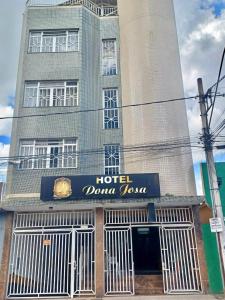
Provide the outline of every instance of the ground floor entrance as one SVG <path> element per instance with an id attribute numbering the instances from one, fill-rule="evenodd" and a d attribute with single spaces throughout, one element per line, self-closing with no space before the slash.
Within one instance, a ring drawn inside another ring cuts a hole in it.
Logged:
<path id="1" fill-rule="evenodd" d="M 24 297 L 70 297 L 95 295 L 99 285 L 103 287 L 103 294 L 109 296 L 159 293 L 170 294 L 177 294 L 200 293 L 202 289 L 197 247 L 192 212 L 191 208 L 163 208 L 155 210 L 155 220 L 149 219 L 149 212 L 147 208 L 125 208 L 123 209 L 106 209 L 102 215 L 104 219 L 98 224 L 98 218 L 94 210 L 68 212 L 34 213 L 17 213 L 14 218 L 13 235 L 11 250 L 8 279 L 7 296 L 11 298 Z M 103 235 L 99 239 L 98 230 L 102 231 Z"/>

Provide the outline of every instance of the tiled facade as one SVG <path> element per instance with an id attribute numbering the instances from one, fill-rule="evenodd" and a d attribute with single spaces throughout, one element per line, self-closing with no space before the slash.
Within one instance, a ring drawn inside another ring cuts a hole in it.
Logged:
<path id="1" fill-rule="evenodd" d="M 132 209 L 144 209 L 146 217 L 148 203 L 152 202 L 166 214 L 166 208 L 190 208 L 191 213 L 200 200 L 195 194 L 194 180 L 191 156 L 189 147 L 187 152 L 175 147 L 168 155 L 167 149 L 161 152 L 156 149 L 129 151 L 129 147 L 155 145 L 160 142 L 164 144 L 172 140 L 176 144 L 178 140 L 188 136 L 187 119 L 184 102 L 144 106 L 142 103 L 182 97 L 183 91 L 172 0 L 138 0 L 131 5 L 129 0 L 118 0 L 118 15 L 99 16 L 85 6 L 86 1 L 81 5 L 74 0 L 63 5 L 43 6 L 28 6 L 24 14 L 16 95 L 15 115 L 25 117 L 14 119 L 10 152 L 11 157 L 18 157 L 21 140 L 77 139 L 77 168 L 65 168 L 21 169 L 16 161 L 12 162 L 8 169 L 6 194 L 2 206 L 5 210 L 14 211 L 14 218 L 22 212 L 35 214 L 42 213 L 51 219 L 56 211 L 56 221 L 70 212 L 81 213 L 86 210 L 92 210 L 95 221 L 94 229 L 95 235 L 95 297 L 100 298 L 107 294 L 106 285 L 109 264 L 113 265 L 116 259 L 111 255 L 106 264 L 106 239 L 107 231 L 105 219 L 107 209 L 126 209 L 125 214 L 129 214 Z M 159 173 L 161 196 L 151 199 L 109 199 L 77 200 L 66 200 L 43 202 L 40 198 L 41 178 L 48 176 L 65 177 L 80 175 L 104 175 L 104 145 L 117 144 L 121 146 L 120 161 L 120 174 L 145 173 Z M 70 107 L 23 107 L 25 82 L 67 81 L 78 80 L 78 106 Z M 47 31 L 50 30 L 78 30 L 79 40 L 79 51 L 56 53 L 29 53 L 28 48 L 30 31 Z M 4 220 L 5 235 L 3 248 L 0 284 L 0 300 L 5 298 L 7 287 L 7 274 L 10 253 L 11 233 L 33 234 L 35 226 L 18 228 L 12 224 L 12 212 Z M 127 293 L 145 295 L 169 293 L 164 284 L 163 274 L 149 275 L 135 275 L 134 284 Z M 119 112 L 119 129 L 103 129 L 103 90 L 107 88 L 118 88 L 118 100 Z M 102 42 L 107 39 L 116 40 L 117 64 L 117 75 L 102 76 Z M 197 241 L 199 251 L 193 254 L 189 248 L 187 255 L 193 255 L 198 272 L 195 293 L 207 292 L 207 276 L 205 272 L 204 257 L 201 239 L 201 233 L 197 227 Z M 18 267 L 17 274 L 12 273 L 16 268 L 13 262 L 10 266 L 11 289 L 8 293 L 9 298 L 15 293 L 28 295 L 29 285 L 23 287 L 22 268 Z M 123 230 L 129 232 L 131 238 L 132 228 L 144 225 L 140 222 L 130 222 L 129 226 L 119 222 L 113 227 L 124 228 L 113 239 L 114 243 L 122 243 Z M 62 224 L 56 228 L 54 226 L 38 228 L 37 233 L 43 236 L 47 232 L 56 232 L 65 229 Z M 197 212 L 194 221 L 185 221 L 185 225 L 192 233 L 191 237 L 195 237 L 194 226 L 198 224 Z M 124 269 L 117 272 L 118 285 L 123 285 Z M 79 233 L 73 223 L 69 229 L 74 244 L 74 236 Z M 80 229 L 90 234 L 91 229 L 85 223 L 80 225 Z M 163 224 L 158 222 L 157 227 L 163 237 Z M 44 242 L 51 246 L 50 240 L 44 239 L 42 253 L 46 250 Z M 24 256 L 21 250 L 17 248 L 19 260 Z M 201 282 L 198 262 L 204 274 Z M 21 284 L 16 287 L 15 278 L 19 278 Z M 145 226 L 152 227 L 152 223 L 145 220 Z M 115 5 L 115 1 L 110 0 L 106 3 Z M 125 245 L 125 249 L 131 243 L 130 239 Z M 190 233 L 187 229 L 180 236 Z M 164 48 L 171 41 L 170 47 Z M 11 244 L 16 248 L 16 241 Z M 35 275 L 30 275 L 30 282 Z M 172 227 L 177 225 L 173 220 Z M 129 249 L 127 256 L 132 255 Z M 36 244 L 33 239 L 32 248 Z M 157 19 L 160 14 L 160 23 Z"/>

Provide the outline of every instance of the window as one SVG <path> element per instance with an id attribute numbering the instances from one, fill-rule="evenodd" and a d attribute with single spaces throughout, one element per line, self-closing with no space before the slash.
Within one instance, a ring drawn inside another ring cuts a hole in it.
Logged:
<path id="1" fill-rule="evenodd" d="M 78 81 L 67 81 L 65 82 L 61 81 L 58 82 L 26 82 L 25 84 L 24 103 L 24 107 L 44 107 L 55 106 L 53 107 L 62 106 L 78 106 Z"/>
<path id="2" fill-rule="evenodd" d="M 113 39 L 102 40 L 102 71 L 103 75 L 116 75 L 117 73 L 117 60 L 116 45 L 116 41 L 117 40 Z"/>
<path id="3" fill-rule="evenodd" d="M 115 88 L 111 89 L 104 89 L 103 92 L 104 112 L 103 110 L 104 118 L 104 128 L 107 129 L 115 129 L 119 127 L 118 107 L 118 90 Z"/>
<path id="4" fill-rule="evenodd" d="M 28 51 L 29 53 L 48 52 L 65 52 L 78 51 L 79 49 L 78 34 L 78 30 L 51 30 L 47 31 L 31 31 L 29 37 L 29 46 Z"/>
<path id="5" fill-rule="evenodd" d="M 63 139 L 61 140 L 22 140 L 20 144 L 20 152 L 19 154 L 21 158 L 20 169 L 38 169 L 61 168 L 77 168 L 77 139 Z"/>
<path id="6" fill-rule="evenodd" d="M 119 145 L 117 144 L 113 145 L 106 145 L 104 146 L 105 170 L 105 175 L 112 175 L 119 174 L 120 172 L 120 152 Z"/>

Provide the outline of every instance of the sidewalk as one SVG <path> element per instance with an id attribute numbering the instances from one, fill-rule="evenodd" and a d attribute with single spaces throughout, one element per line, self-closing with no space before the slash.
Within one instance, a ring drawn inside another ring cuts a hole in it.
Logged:
<path id="1" fill-rule="evenodd" d="M 173 295 L 169 296 L 167 295 L 163 295 L 161 296 L 136 296 L 114 297 L 105 297 L 101 299 L 104 300 L 113 300 L 117 299 L 124 300 L 164 300 L 208 300 L 225 299 L 225 297 L 222 295 L 217 296 L 213 295 Z"/>

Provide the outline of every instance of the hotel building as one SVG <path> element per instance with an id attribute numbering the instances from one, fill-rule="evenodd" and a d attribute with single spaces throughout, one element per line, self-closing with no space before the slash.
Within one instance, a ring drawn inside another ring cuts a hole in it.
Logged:
<path id="1" fill-rule="evenodd" d="M 1 247 L 2 260 L 0 282 L 0 292 L 3 298 L 42 298 L 90 296 L 94 297 L 130 295 L 174 294 L 198 294 L 207 291 L 207 281 L 198 216 L 199 199 L 196 195 L 185 104 L 184 100 L 166 101 L 184 97 L 174 12 L 172 0 L 47 0 L 28 0 L 24 12 L 16 93 L 16 99 L 6 189 L 1 207 L 2 232 L 4 236 Z"/>

